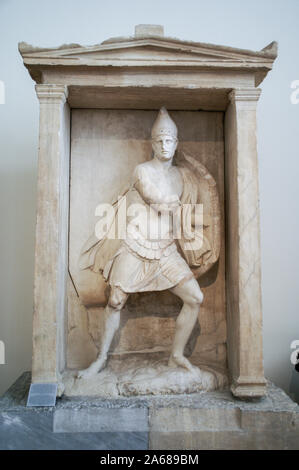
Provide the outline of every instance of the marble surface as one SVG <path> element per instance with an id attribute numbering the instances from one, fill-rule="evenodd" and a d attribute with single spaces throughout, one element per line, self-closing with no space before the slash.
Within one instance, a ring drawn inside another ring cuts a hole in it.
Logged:
<path id="1" fill-rule="evenodd" d="M 288 397 L 283 391 L 272 384 L 268 382 L 267 395 L 262 398 L 254 398 L 246 401 L 234 398 L 228 390 L 179 395 L 123 397 L 115 399 L 106 399 L 87 397 L 59 397 L 55 408 L 25 408 L 32 374 L 26 371 L 0 400 L 0 449 L 95 449 L 99 450 L 194 449 L 299 449 L 299 406 Z M 128 419 L 128 427 L 125 426 L 124 413 Z M 134 430 L 138 421 L 139 431 Z M 109 420 L 109 412 L 113 418 Z M 94 416 L 93 420 L 87 416 Z M 117 419 L 121 420 L 121 427 Z"/>
<path id="2" fill-rule="evenodd" d="M 148 432 L 53 432 L 53 411 L 47 412 L 44 411 L 38 412 L 30 410 L 30 411 L 2 413 L 0 419 L 0 450 L 142 450 L 147 449 L 148 437 Z"/>
<path id="3" fill-rule="evenodd" d="M 90 269 L 80 269 L 79 256 L 83 246 L 94 230 L 96 220 L 95 207 L 101 203 L 113 202 L 130 182 L 134 168 L 151 161 L 151 129 L 157 116 L 157 111 L 125 110 L 96 110 L 72 109 L 71 149 L 70 224 L 70 249 L 69 265 L 70 271 L 67 314 L 68 331 L 67 348 L 67 368 L 80 370 L 88 367 L 97 357 L 101 348 L 105 326 L 105 312 L 102 307 L 106 305 L 109 291 L 102 275 Z M 121 313 L 120 326 L 115 334 L 110 351 L 123 357 L 124 368 L 126 368 L 128 353 L 146 354 L 164 352 L 169 357 L 176 330 L 176 319 L 182 306 L 182 301 L 169 291 L 131 293 Z M 224 241 L 224 164 L 223 113 L 172 111 L 171 116 L 178 127 L 179 133 L 178 151 L 174 157 L 177 164 L 182 167 L 188 164 L 183 155 L 191 155 L 198 165 L 202 164 L 213 178 L 202 178 L 198 187 L 202 194 L 199 200 L 204 203 L 205 219 L 210 212 L 207 202 L 211 199 L 207 181 L 214 180 L 220 197 L 221 215 L 221 237 Z M 205 363 L 225 367 L 226 361 L 225 246 L 222 242 L 219 263 L 198 281 L 204 296 L 197 322 L 192 332 L 185 351 L 191 363 L 195 365 L 196 355 Z M 77 383 L 73 392 L 67 386 L 67 394 L 75 395 L 79 393 Z M 126 277 L 130 277 L 136 269 L 126 267 Z"/>
<path id="4" fill-rule="evenodd" d="M 33 359 L 32 370 L 34 382 L 56 382 L 62 394 L 62 378 L 60 372 L 70 368 L 85 368 L 86 364 L 78 365 L 79 360 L 87 364 L 97 352 L 89 336 L 97 334 L 93 321 L 96 316 L 94 311 L 81 317 L 82 308 L 77 304 L 72 316 L 67 314 L 68 284 L 67 254 L 70 253 L 70 271 L 72 275 L 72 193 L 68 204 L 70 180 L 73 186 L 73 174 L 69 175 L 70 123 L 75 123 L 75 115 L 79 113 L 88 131 L 92 128 L 84 118 L 85 113 L 92 119 L 103 110 L 116 111 L 118 116 L 129 111 L 149 113 L 164 106 L 173 112 L 184 114 L 185 128 L 195 130 L 187 124 L 196 109 L 203 120 L 199 128 L 209 130 L 206 113 L 222 123 L 214 127 L 222 139 L 208 138 L 209 131 L 195 133 L 205 143 L 201 147 L 195 138 L 184 139 L 201 157 L 216 166 L 221 173 L 220 201 L 226 201 L 226 235 L 219 266 L 219 280 L 224 280 L 224 258 L 226 259 L 225 282 L 218 283 L 222 292 L 216 296 L 213 287 L 208 286 L 200 320 L 202 337 L 207 340 L 202 347 L 198 340 L 198 352 L 227 363 L 232 382 L 231 389 L 235 396 L 244 397 L 262 396 L 267 392 L 263 368 L 258 199 L 258 177 L 256 143 L 256 108 L 260 91 L 256 88 L 271 69 L 277 54 L 277 44 L 273 42 L 258 52 L 164 37 L 161 26 L 138 25 L 135 37 L 110 39 L 99 45 L 90 46 L 68 45 L 44 50 L 21 42 L 19 49 L 26 67 L 35 82 L 40 105 L 39 162 L 33 331 Z M 125 353 L 128 349 L 124 338 L 133 337 L 136 322 L 131 310 L 118 345 Z M 171 332 L 175 324 L 154 310 L 157 339 L 165 323 Z M 98 149 L 114 149 L 115 156 L 120 144 L 115 137 L 115 126 L 113 122 L 111 143 L 101 139 Z M 136 140 L 135 126 L 128 127 L 135 130 L 128 149 L 145 147 L 144 138 Z M 88 144 L 88 152 L 83 148 L 81 163 L 86 165 L 91 148 Z M 145 333 L 147 321 L 145 314 L 137 327 Z M 67 351 L 67 326 L 74 351 Z M 223 326 L 227 326 L 228 336 L 217 332 L 224 332 Z M 212 340 L 215 347 L 210 351 L 207 347 Z M 72 170 L 75 162 L 72 143 Z M 204 312 L 209 300 L 213 306 Z M 134 339 L 143 339 L 143 335 L 135 334 Z M 78 353 L 79 349 L 87 352 L 84 356 Z M 69 304 L 75 306 L 73 296 Z M 223 184 L 223 171 L 227 181 Z M 80 140 L 87 136 L 81 133 Z"/>
<path id="5" fill-rule="evenodd" d="M 168 359 L 166 355 L 152 354 L 147 356 L 140 354 L 138 355 L 129 355 L 125 358 L 119 358 L 110 356 L 107 367 L 103 370 L 91 377 L 85 378 L 78 378 L 76 370 L 70 371 L 66 371 L 63 376 L 63 381 L 65 388 L 64 392 L 66 396 L 95 396 L 103 398 L 116 398 L 122 396 L 181 394 L 189 394 L 198 392 L 203 390 L 208 391 L 228 387 L 228 382 L 227 371 L 208 366 L 197 362 L 193 367 L 192 371 L 183 368 L 169 367 L 167 364 Z"/>
<path id="6" fill-rule="evenodd" d="M 152 395 L 111 398 L 99 398 L 87 396 L 73 397 L 69 397 L 63 396 L 57 399 L 55 410 L 66 409 L 70 409 L 75 410 L 85 408 L 147 408 L 151 407 L 160 408 L 208 408 L 219 407 L 228 409 L 236 407 L 245 411 L 277 411 L 294 412 L 299 413 L 299 405 L 290 399 L 286 393 L 270 382 L 268 382 L 266 397 L 247 399 L 247 400 L 235 398 L 228 389 L 179 395 Z M 31 379 L 31 372 L 24 372 L 4 395 L 0 399 L 0 413 L 7 412 L 18 412 L 27 410 L 26 405 Z M 34 409 L 38 412 L 47 410 L 45 408 L 37 407 Z M 48 409 L 53 411 L 53 407 Z"/>
<path id="7" fill-rule="evenodd" d="M 148 448 L 147 416 L 143 413 L 138 423 L 143 431 L 134 431 L 122 430 L 114 431 L 106 427 L 106 431 L 103 426 L 99 432 L 86 432 L 86 428 L 81 432 L 74 428 L 66 428 L 67 421 L 61 422 L 62 412 L 66 413 L 71 411 L 74 416 L 72 408 L 63 410 L 68 400 L 58 399 L 56 407 L 44 408 L 25 408 L 32 374 L 28 372 L 23 374 L 7 393 L 0 400 L 0 450 L 144 450 Z M 59 420 L 54 418 L 58 408 L 60 411 Z M 101 415 L 98 419 L 101 423 Z M 85 413 L 83 420 L 87 417 Z"/>

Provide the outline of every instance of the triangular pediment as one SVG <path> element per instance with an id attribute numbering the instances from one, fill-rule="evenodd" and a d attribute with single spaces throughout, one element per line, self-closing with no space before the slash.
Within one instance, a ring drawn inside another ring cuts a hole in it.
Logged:
<path id="1" fill-rule="evenodd" d="M 62 63 L 66 65 L 92 65 L 103 64 L 112 65 L 115 63 L 128 63 L 128 65 L 141 62 L 145 64 L 176 63 L 204 64 L 206 63 L 217 66 L 225 63 L 236 64 L 264 64 L 273 61 L 276 56 L 276 44 L 273 43 L 263 50 L 258 52 L 233 48 L 229 47 L 175 40 L 171 38 L 160 38 L 154 37 L 144 39 L 132 38 L 107 41 L 101 44 L 92 46 L 83 46 L 75 44 L 60 46 L 59 48 L 47 49 L 35 48 L 25 43 L 20 43 L 19 48 L 25 63 L 45 64 L 48 62 L 53 65 Z"/>

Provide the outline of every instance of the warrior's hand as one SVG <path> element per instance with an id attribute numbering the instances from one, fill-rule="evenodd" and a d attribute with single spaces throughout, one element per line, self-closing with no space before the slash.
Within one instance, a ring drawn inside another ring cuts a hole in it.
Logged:
<path id="1" fill-rule="evenodd" d="M 171 196 L 166 196 L 165 200 L 164 202 L 169 205 L 180 205 L 180 200 L 178 196 L 176 195 L 169 195 Z"/>
<path id="2" fill-rule="evenodd" d="M 151 207 L 158 212 L 172 212 L 176 210 L 180 207 L 181 204 L 179 198 L 175 195 L 171 196 L 169 196 L 165 197 L 162 203 L 159 203 L 151 204 Z"/>

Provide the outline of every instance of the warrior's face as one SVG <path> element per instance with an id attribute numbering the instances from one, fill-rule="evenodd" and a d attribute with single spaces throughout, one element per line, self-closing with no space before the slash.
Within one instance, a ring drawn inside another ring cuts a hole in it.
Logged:
<path id="1" fill-rule="evenodd" d="M 152 147 L 154 152 L 154 156 L 161 161 L 167 161 L 172 159 L 176 150 L 178 141 L 173 137 L 169 135 L 157 135 L 152 141 Z"/>

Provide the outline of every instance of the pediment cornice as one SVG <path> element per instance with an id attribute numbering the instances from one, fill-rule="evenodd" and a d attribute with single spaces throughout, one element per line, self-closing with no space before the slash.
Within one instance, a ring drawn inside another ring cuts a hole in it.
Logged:
<path id="1" fill-rule="evenodd" d="M 112 60 L 134 60 L 134 52 L 136 55 L 135 61 L 143 53 L 147 54 L 144 59 L 155 61 L 157 59 L 153 51 L 168 55 L 168 59 L 173 55 L 173 60 L 182 59 L 186 56 L 186 60 L 208 61 L 215 62 L 220 61 L 239 62 L 258 63 L 273 62 L 277 55 L 277 43 L 273 42 L 261 51 L 254 51 L 223 46 L 183 41 L 171 38 L 159 38 L 154 37 L 145 39 L 133 38 L 106 41 L 101 44 L 90 46 L 84 46 L 77 44 L 62 45 L 56 48 L 37 48 L 23 42 L 19 44 L 19 50 L 24 60 L 32 58 L 37 62 L 40 59 L 43 63 L 47 60 L 59 59 L 67 61 L 78 60 L 87 64 L 92 60 L 101 59 L 107 60 L 110 54 Z M 152 51 L 152 57 L 147 53 Z"/>
<path id="2" fill-rule="evenodd" d="M 23 42 L 19 44 L 19 50 L 25 65 L 34 78 L 38 76 L 36 72 L 45 68 L 62 66 L 75 68 L 90 67 L 122 67 L 126 68 L 137 67 L 183 68 L 208 69 L 223 69 L 252 70 L 263 78 L 272 67 L 273 62 L 277 56 L 277 43 L 273 42 L 260 51 L 254 51 L 224 46 L 180 40 L 175 38 L 154 35 L 145 37 L 113 38 L 92 46 L 85 46 L 78 44 L 67 44 L 54 48 L 37 48 Z"/>

